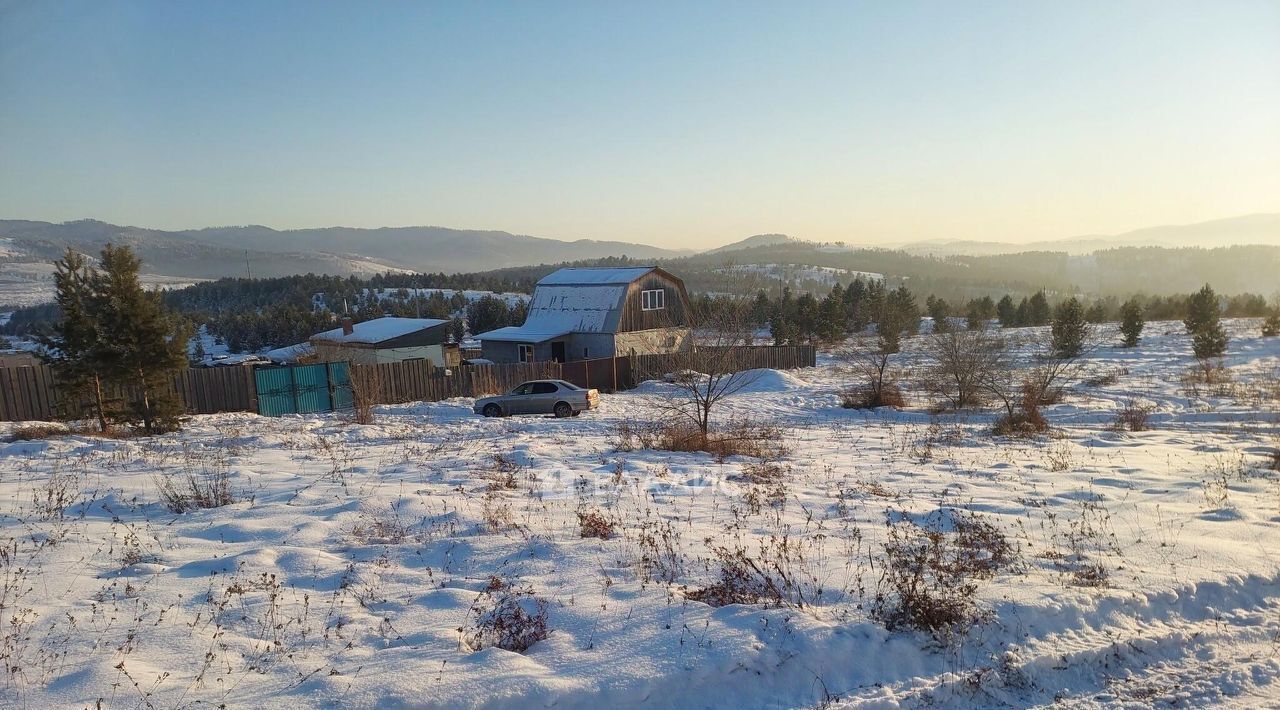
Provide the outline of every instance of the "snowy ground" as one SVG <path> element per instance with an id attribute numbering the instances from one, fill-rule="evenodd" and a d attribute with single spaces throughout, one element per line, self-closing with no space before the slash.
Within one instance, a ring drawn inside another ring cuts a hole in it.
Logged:
<path id="1" fill-rule="evenodd" d="M 378 423 L 359 427 L 336 415 L 267 419 L 245 414 L 199 417 L 181 434 L 120 441 L 73 437 L 0 444 L 0 654 L 10 669 L 0 687 L 0 704 L 31 707 L 344 706 L 770 707 L 1035 706 L 1280 706 L 1280 475 L 1265 468 L 1278 442 L 1280 339 L 1260 340 L 1255 322 L 1234 322 L 1230 382 L 1191 389 L 1181 380 L 1192 363 L 1178 324 L 1152 323 L 1142 347 L 1097 351 L 1087 376 L 1117 375 L 1113 383 L 1078 387 L 1064 403 L 1047 409 L 1054 434 L 1030 441 L 991 437 L 991 413 L 931 416 L 917 400 L 906 412 L 840 410 L 836 393 L 848 377 L 826 357 L 817 369 L 765 373 L 722 412 L 773 420 L 784 428 L 783 486 L 757 485 L 743 476 L 752 460 L 615 448 L 616 425 L 649 417 L 658 384 L 602 398 L 601 410 L 573 419 L 474 417 L 468 400 L 381 408 Z M 870 614 L 885 562 L 886 516 L 946 528 L 968 510 L 1003 530 L 1017 557 L 974 592 L 986 620 L 951 638 L 886 628 Z M 763 562 L 777 549 L 805 604 L 708 606 L 685 595 L 718 579 L 713 547 L 740 547 Z M 546 602 L 549 636 L 521 654 L 494 648 L 472 651 L 475 612 L 503 594 L 494 588 L 527 589 Z M 236 503 L 176 514 L 160 503 L 159 480 L 227 474 Z M 1108 429 L 1118 404 L 1136 398 L 1155 406 L 1149 431 L 1120 433 Z M 578 511 L 598 511 L 618 526 L 611 539 L 580 538 Z"/>

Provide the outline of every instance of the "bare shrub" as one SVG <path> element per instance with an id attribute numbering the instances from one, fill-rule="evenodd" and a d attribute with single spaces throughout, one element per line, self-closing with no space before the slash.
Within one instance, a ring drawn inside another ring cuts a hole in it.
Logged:
<path id="1" fill-rule="evenodd" d="M 614 523 L 607 518 L 601 511 L 596 510 L 578 511 L 580 537 L 588 538 L 610 539 L 614 534 Z"/>
<path id="2" fill-rule="evenodd" d="M 1049 424 L 1040 411 L 1040 399 L 1038 386 L 1029 382 L 1024 382 L 1021 391 L 1021 395 L 1016 404 L 1010 399 L 1001 396 L 1007 411 L 996 420 L 993 430 L 995 434 L 1006 436 L 1034 436 L 1049 430 Z M 991 391 L 999 393 L 998 388 Z"/>
<path id="3" fill-rule="evenodd" d="M 1111 427 L 1117 431 L 1129 431 L 1134 432 L 1145 431 L 1149 428 L 1148 419 L 1152 411 L 1150 406 L 1131 399 L 1125 399 L 1116 413 Z"/>
<path id="4" fill-rule="evenodd" d="M 478 651 L 491 646 L 522 654 L 538 642 L 547 638 L 551 632 L 548 623 L 548 601 L 535 595 L 533 589 L 528 586 L 519 587 L 495 578 L 478 596 L 470 608 L 470 623 L 463 631 L 463 644 L 471 651 Z"/>
<path id="5" fill-rule="evenodd" d="M 33 507 L 36 514 L 44 518 L 49 519 L 60 517 L 64 514 L 65 509 L 84 500 L 83 482 L 77 475 L 54 471 L 44 484 L 33 490 Z"/>
<path id="6" fill-rule="evenodd" d="M 888 521 L 888 540 L 884 543 L 885 569 L 878 584 L 873 614 L 891 629 L 908 628 L 927 631 L 937 636 L 944 636 L 968 627 L 981 620 L 975 600 L 980 580 L 990 579 L 999 570 L 1013 563 L 1015 552 L 1002 532 L 972 513 L 955 515 L 955 531 L 948 533 L 936 527 L 924 527 L 906 519 L 896 522 Z"/>
<path id="7" fill-rule="evenodd" d="M 373 424 L 375 419 L 374 410 L 375 405 L 382 403 L 382 378 L 380 368 L 376 365 L 365 365 L 350 363 L 348 369 L 352 396 L 353 412 L 352 417 L 356 424 L 364 425 Z"/>
<path id="8" fill-rule="evenodd" d="M 235 503 L 236 499 L 230 485 L 230 475 L 226 469 L 216 468 L 196 473 L 189 472 L 179 475 L 156 475 L 155 480 L 161 500 L 170 511 L 179 514 L 194 510 L 215 508 Z"/>

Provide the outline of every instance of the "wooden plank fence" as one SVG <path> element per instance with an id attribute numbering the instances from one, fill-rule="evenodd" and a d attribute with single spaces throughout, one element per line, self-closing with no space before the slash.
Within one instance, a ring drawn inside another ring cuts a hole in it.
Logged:
<path id="1" fill-rule="evenodd" d="M 60 387 L 53 369 L 46 364 L 0 369 L 0 421 L 46 421 L 75 415 L 87 409 L 70 400 L 70 394 Z M 174 378 L 173 387 L 185 404 L 188 411 L 194 414 L 257 410 L 251 369 L 247 367 L 230 366 L 218 368 L 192 368 L 184 371 Z M 110 397 L 127 396 L 127 392 L 116 391 L 106 393 Z"/>
<path id="2" fill-rule="evenodd" d="M 528 379 L 562 378 L 580 386 L 610 391 L 633 388 L 641 380 L 668 372 L 677 364 L 688 367 L 689 359 L 658 355 L 639 355 L 564 363 L 544 362 L 464 366 L 445 371 L 425 360 L 371 365 L 352 365 L 352 381 L 359 384 L 362 370 L 373 368 L 380 395 L 378 401 L 385 403 L 401 403 L 417 401 L 437 401 L 457 397 L 477 397 L 506 392 Z M 174 387 L 191 414 L 258 410 L 254 369 L 248 366 L 225 367 L 188 369 L 175 377 Z M 68 413 L 52 369 L 47 364 L 0 369 L 0 421 L 53 420 Z M 787 369 L 814 366 L 817 357 L 814 346 L 736 346 L 733 361 L 737 367 Z M 698 350 L 716 358 L 721 353 L 709 346 L 700 346 Z M 695 354 L 693 370 L 699 358 Z"/>
<path id="3" fill-rule="evenodd" d="M 477 397 L 507 392 L 522 382 L 532 379 L 561 378 L 561 365 L 553 362 L 543 362 L 465 366 L 445 371 L 424 360 L 396 363 L 353 365 L 351 379 L 356 387 L 364 383 L 376 385 L 380 394 L 377 401 L 388 404 L 421 401 L 437 401 L 457 397 Z"/>

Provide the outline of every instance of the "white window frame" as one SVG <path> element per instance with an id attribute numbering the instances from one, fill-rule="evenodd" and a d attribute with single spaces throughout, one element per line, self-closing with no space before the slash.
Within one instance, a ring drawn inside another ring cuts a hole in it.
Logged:
<path id="1" fill-rule="evenodd" d="M 534 344 L 517 344 L 519 361 L 523 363 L 527 363 L 534 362 Z"/>
<path id="2" fill-rule="evenodd" d="M 665 309 L 665 289 L 654 289 L 650 290 L 643 290 L 641 294 L 642 311 L 648 311 L 661 310 Z"/>

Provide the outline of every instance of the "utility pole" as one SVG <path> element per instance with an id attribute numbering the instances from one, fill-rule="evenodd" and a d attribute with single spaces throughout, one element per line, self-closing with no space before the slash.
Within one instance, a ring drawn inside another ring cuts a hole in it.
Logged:
<path id="1" fill-rule="evenodd" d="M 249 251 L 245 249 L 245 257 L 247 278 L 250 280 L 252 279 L 252 275 L 250 265 L 249 255 Z"/>

